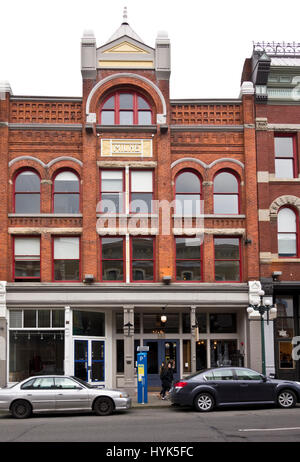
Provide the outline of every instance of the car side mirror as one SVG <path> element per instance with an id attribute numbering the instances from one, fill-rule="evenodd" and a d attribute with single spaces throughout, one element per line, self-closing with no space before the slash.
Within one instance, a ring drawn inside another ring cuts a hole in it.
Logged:
<path id="1" fill-rule="evenodd" d="M 261 374 L 261 378 L 263 382 L 267 382 L 267 380 L 268 380 L 266 376 L 262 375 Z"/>

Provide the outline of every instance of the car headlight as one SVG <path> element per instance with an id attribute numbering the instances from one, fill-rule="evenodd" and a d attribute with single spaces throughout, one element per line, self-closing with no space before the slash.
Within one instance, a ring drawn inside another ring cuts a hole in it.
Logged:
<path id="1" fill-rule="evenodd" d="M 300 386 L 300 382 L 296 381 L 295 383 Z"/>
<path id="2" fill-rule="evenodd" d="M 120 393 L 119 397 L 122 398 L 128 398 L 128 393 L 124 392 L 123 392 L 121 393 Z"/>

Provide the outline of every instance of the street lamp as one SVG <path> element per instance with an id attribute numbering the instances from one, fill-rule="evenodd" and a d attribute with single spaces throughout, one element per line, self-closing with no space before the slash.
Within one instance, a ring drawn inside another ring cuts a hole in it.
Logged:
<path id="1" fill-rule="evenodd" d="M 262 373 L 266 376 L 266 368 L 265 347 L 264 321 L 264 314 L 267 313 L 267 324 L 269 324 L 270 316 L 275 317 L 277 312 L 277 308 L 273 304 L 272 297 L 268 296 L 264 296 L 265 292 L 263 290 L 259 291 L 257 299 L 252 304 L 251 303 L 247 309 L 248 314 L 250 315 L 256 311 L 260 314 L 261 328 L 261 338 L 262 360 Z"/>

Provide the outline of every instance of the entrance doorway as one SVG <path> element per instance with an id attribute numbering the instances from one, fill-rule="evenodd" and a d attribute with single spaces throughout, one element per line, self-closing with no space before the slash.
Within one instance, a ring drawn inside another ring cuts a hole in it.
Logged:
<path id="1" fill-rule="evenodd" d="M 103 341 L 91 339 L 74 339 L 74 376 L 85 381 L 90 382 L 105 382 L 105 342 Z"/>
<path id="2" fill-rule="evenodd" d="M 166 365 L 170 360 L 175 361 L 174 380 L 178 380 L 180 373 L 180 368 L 179 341 L 170 339 L 161 339 L 159 340 L 144 340 L 144 346 L 149 346 L 148 359 L 148 386 L 156 387 L 160 387 L 161 383 L 160 378 L 160 368 L 163 361 Z"/>

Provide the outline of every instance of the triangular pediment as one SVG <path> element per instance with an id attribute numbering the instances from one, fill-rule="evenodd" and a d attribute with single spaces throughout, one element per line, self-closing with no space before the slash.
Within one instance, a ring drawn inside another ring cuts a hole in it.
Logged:
<path id="1" fill-rule="evenodd" d="M 124 41 L 104 51 L 104 54 L 111 53 L 130 53 L 149 54 L 148 52 L 141 48 L 128 42 L 129 41 Z"/>

